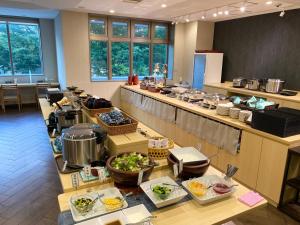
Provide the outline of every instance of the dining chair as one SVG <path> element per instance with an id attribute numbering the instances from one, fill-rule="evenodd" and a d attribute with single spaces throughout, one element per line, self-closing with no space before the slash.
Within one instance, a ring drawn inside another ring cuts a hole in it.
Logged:
<path id="1" fill-rule="evenodd" d="M 1 87 L 1 92 L 2 108 L 5 113 L 5 106 L 9 104 L 14 103 L 18 105 L 19 112 L 20 110 L 21 112 L 22 103 L 19 88 L 17 84 L 2 84 Z"/>

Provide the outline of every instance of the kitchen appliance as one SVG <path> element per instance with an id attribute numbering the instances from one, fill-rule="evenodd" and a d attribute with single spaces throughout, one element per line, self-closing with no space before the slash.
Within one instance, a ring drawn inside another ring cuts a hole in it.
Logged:
<path id="1" fill-rule="evenodd" d="M 234 78 L 233 81 L 233 87 L 236 88 L 245 88 L 247 84 L 247 79 L 240 77 L 238 78 Z"/>
<path id="2" fill-rule="evenodd" d="M 83 167 L 86 165 L 98 162 L 105 156 L 105 142 L 107 135 L 107 133 L 97 125 L 93 124 L 84 123 L 82 124 L 78 124 L 64 130 L 62 134 L 63 146 L 62 148 L 63 160 L 67 162 L 68 167 Z"/>
<path id="3" fill-rule="evenodd" d="M 276 94 L 281 92 L 283 89 L 283 87 L 285 83 L 285 81 L 278 79 L 268 79 L 266 85 L 266 89 L 265 91 L 269 93 L 276 93 Z"/>
<path id="4" fill-rule="evenodd" d="M 55 111 L 55 115 L 57 122 L 57 130 L 60 134 L 63 128 L 68 128 L 74 125 L 82 122 L 82 113 L 80 109 L 81 108 L 75 108 L 72 106 L 61 106 L 57 104 L 59 108 L 59 109 Z"/>
<path id="5" fill-rule="evenodd" d="M 50 104 L 51 105 L 56 102 L 60 101 L 64 96 L 63 92 L 62 92 L 57 88 L 47 88 L 47 99 L 49 100 Z"/>
<path id="6" fill-rule="evenodd" d="M 256 129 L 282 137 L 286 137 L 298 134 L 300 134 L 300 110 L 282 107 L 277 110 L 254 111 L 253 112 L 252 121 L 251 126 Z"/>
<path id="7" fill-rule="evenodd" d="M 247 88 L 250 90 L 259 90 L 260 88 L 260 83 L 261 83 L 259 79 L 249 79 L 247 83 Z"/>

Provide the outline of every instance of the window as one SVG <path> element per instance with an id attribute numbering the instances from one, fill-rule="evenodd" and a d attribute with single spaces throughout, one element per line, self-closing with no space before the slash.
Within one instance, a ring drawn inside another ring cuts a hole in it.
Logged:
<path id="1" fill-rule="evenodd" d="M 149 24 L 141 24 L 137 23 L 135 24 L 134 25 L 134 37 L 137 38 L 149 38 Z"/>
<path id="2" fill-rule="evenodd" d="M 155 39 L 159 39 L 166 40 L 168 35 L 168 27 L 165 25 L 155 25 L 154 28 L 154 37 Z"/>
<path id="3" fill-rule="evenodd" d="M 101 19 L 91 19 L 90 22 L 90 34 L 97 35 L 105 35 L 106 33 L 106 27 L 105 20 Z"/>
<path id="4" fill-rule="evenodd" d="M 149 44 L 141 43 L 134 43 L 133 56 L 133 73 L 139 75 L 140 77 L 149 76 L 150 72 L 149 70 L 149 66 L 150 60 L 149 59 L 150 51 Z"/>
<path id="5" fill-rule="evenodd" d="M 128 37 L 128 23 L 126 22 L 112 22 L 112 33 L 113 37 Z"/>
<path id="6" fill-rule="evenodd" d="M 107 80 L 108 76 L 108 62 L 107 58 L 108 46 L 107 41 L 99 41 L 94 40 L 90 41 L 90 48 L 91 72 L 92 80 Z"/>
<path id="7" fill-rule="evenodd" d="M 130 69 L 130 62 L 129 43 L 127 42 L 113 42 L 112 45 L 111 49 L 112 61 L 112 77 L 114 80 L 118 80 L 127 79 Z"/>
<path id="8" fill-rule="evenodd" d="M 167 44 L 153 44 L 153 61 L 152 68 L 154 69 L 155 64 L 158 63 L 161 65 L 166 64 L 167 64 L 167 60 L 168 48 Z"/>
<path id="9" fill-rule="evenodd" d="M 2 22 L 0 22 L 0 76 L 3 75 L 10 75 L 12 74 L 10 58 L 10 52 L 8 44 L 8 40 L 7 29 L 6 23 Z"/>
<path id="10" fill-rule="evenodd" d="M 0 24 L 0 53 L 1 57 L 0 62 L 0 75 L 43 75 L 42 67 L 41 52 L 41 47 L 39 25 L 35 23 L 14 22 L 6 21 L 2 21 Z"/>
<path id="11" fill-rule="evenodd" d="M 118 17 L 102 16 L 97 17 L 93 15 L 89 20 L 90 42 L 90 67 L 91 79 L 92 81 L 115 80 L 127 80 L 129 74 L 135 74 L 139 75 L 140 79 L 153 73 L 153 67 L 155 63 L 159 63 L 161 69 L 163 64 L 173 65 L 169 63 L 170 54 L 171 54 L 169 45 L 174 42 L 169 41 L 169 36 L 172 37 L 169 33 L 169 22 L 164 23 L 160 23 L 144 20 L 136 20 Z"/>

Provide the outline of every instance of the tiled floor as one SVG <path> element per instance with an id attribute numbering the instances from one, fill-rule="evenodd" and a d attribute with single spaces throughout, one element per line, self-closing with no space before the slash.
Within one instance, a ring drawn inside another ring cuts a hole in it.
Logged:
<path id="1" fill-rule="evenodd" d="M 18 113 L 16 110 L 8 109 L 6 114 L 0 113 L 0 216 L 0 225 L 57 225 L 58 206 L 57 201 L 57 196 L 61 191 L 59 180 L 53 159 L 52 153 L 44 122 L 39 112 L 35 109 L 25 108 L 22 113 Z M 280 212 L 274 207 L 268 206 L 237 218 L 233 220 L 238 225 L 295 225 L 300 224 Z"/>

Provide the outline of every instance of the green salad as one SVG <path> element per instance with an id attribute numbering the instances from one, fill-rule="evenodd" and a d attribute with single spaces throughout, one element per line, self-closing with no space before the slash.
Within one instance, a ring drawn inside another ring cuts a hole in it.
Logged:
<path id="1" fill-rule="evenodd" d="M 171 194 L 172 190 L 171 188 L 166 186 L 160 185 L 156 185 L 152 187 L 152 190 L 157 197 L 162 200 L 163 200 L 167 199 L 170 194 Z"/>
<path id="2" fill-rule="evenodd" d="M 149 165 L 149 159 L 147 156 L 143 156 L 143 155 L 139 153 L 134 152 L 132 153 L 124 154 L 115 158 L 112 162 L 112 167 L 119 170 L 127 172 L 136 172 L 140 171 L 143 167 Z"/>
<path id="3" fill-rule="evenodd" d="M 74 205 L 75 207 L 78 211 L 80 213 L 83 215 L 87 214 L 90 210 L 91 211 L 94 206 L 95 203 L 96 202 L 89 198 L 80 198 L 76 200 L 75 199 Z"/>

